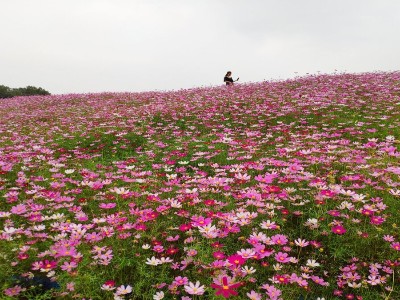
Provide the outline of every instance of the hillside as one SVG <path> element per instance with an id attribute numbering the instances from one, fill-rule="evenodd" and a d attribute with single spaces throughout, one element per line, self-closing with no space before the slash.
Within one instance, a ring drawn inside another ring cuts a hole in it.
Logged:
<path id="1" fill-rule="evenodd" d="M 86 94 L 21 97 L 0 100 L 0 259 L 2 296 L 21 299 L 87 298 L 96 299 L 181 299 L 218 299 L 238 295 L 235 299 L 386 299 L 400 299 L 400 141 L 400 72 L 382 73 L 319 75 L 280 81 L 164 92 Z"/>

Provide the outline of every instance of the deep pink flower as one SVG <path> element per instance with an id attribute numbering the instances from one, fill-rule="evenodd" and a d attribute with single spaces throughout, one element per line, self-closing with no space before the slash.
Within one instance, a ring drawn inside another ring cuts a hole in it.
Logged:
<path id="1" fill-rule="evenodd" d="M 105 281 L 104 285 L 111 287 L 115 287 L 115 281 L 113 280 L 108 280 L 106 281 Z"/>
<path id="2" fill-rule="evenodd" d="M 191 229 L 192 225 L 190 223 L 188 224 L 182 224 L 179 226 L 179 230 L 185 232 L 183 231 L 187 231 Z"/>
<path id="3" fill-rule="evenodd" d="M 19 252 L 18 259 L 23 260 L 27 259 L 28 257 L 29 259 L 29 255 L 25 252 L 21 252 L 20 254 Z"/>
<path id="4" fill-rule="evenodd" d="M 234 282 L 233 278 L 232 278 L 228 276 L 223 276 L 222 279 L 214 279 L 214 283 L 211 284 L 211 287 L 217 290 L 215 295 L 221 295 L 225 298 L 229 298 L 231 296 L 236 296 L 239 294 L 234 290 L 238 288 L 243 284 L 240 282 Z"/>
<path id="5" fill-rule="evenodd" d="M 344 235 L 342 234 L 346 233 L 346 229 L 342 226 L 340 225 L 336 225 L 338 226 L 333 226 L 331 229 L 332 232 L 339 235 Z"/>
<path id="6" fill-rule="evenodd" d="M 53 269 L 57 267 L 57 263 L 58 262 L 54 261 L 45 260 L 39 263 L 41 263 L 41 269 L 49 270 Z"/>
<path id="7" fill-rule="evenodd" d="M 215 251 L 214 253 L 213 251 L 213 257 L 217 259 L 221 259 L 225 258 L 225 254 L 223 252 L 219 251 Z"/>
<path id="8" fill-rule="evenodd" d="M 274 280 L 278 282 L 278 283 L 285 284 L 289 283 L 289 276 L 287 275 L 283 275 L 277 274 L 274 276 Z"/>
<path id="9" fill-rule="evenodd" d="M 245 263 L 245 259 L 241 256 L 237 254 L 235 254 L 228 257 L 228 262 L 232 264 L 233 265 L 243 265 Z"/>
<path id="10" fill-rule="evenodd" d="M 386 220 L 383 217 L 379 216 L 371 216 L 370 221 L 371 224 L 376 225 L 380 225 Z"/>

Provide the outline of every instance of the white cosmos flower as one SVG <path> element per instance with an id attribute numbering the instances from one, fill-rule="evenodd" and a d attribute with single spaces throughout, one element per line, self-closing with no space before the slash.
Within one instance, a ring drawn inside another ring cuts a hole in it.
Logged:
<path id="1" fill-rule="evenodd" d="M 111 187 L 110 192 L 114 192 L 119 195 L 128 194 L 130 191 L 129 190 L 124 188 L 124 187 L 119 188 L 117 187 L 113 187 L 115 188 L 112 188 Z"/>
<path id="2" fill-rule="evenodd" d="M 16 228 L 12 227 L 4 227 L 4 233 L 8 234 L 12 234 L 16 232 L 17 230 Z"/>
<path id="3" fill-rule="evenodd" d="M 122 285 L 121 286 L 117 288 L 116 295 L 123 295 L 128 294 L 132 292 L 132 287 L 129 285 L 126 286 Z"/>
<path id="4" fill-rule="evenodd" d="M 157 292 L 154 296 L 153 294 L 153 299 L 156 300 L 160 300 L 164 298 L 164 292 L 160 291 L 161 292 Z"/>
<path id="5" fill-rule="evenodd" d="M 305 247 L 310 244 L 309 243 L 309 242 L 303 239 L 297 238 L 299 239 L 295 240 L 295 244 L 300 247 Z"/>
<path id="6" fill-rule="evenodd" d="M 167 179 L 169 180 L 177 178 L 177 174 L 166 174 Z"/>
<path id="7" fill-rule="evenodd" d="M 151 259 L 147 258 L 146 264 L 154 266 L 156 266 L 162 263 L 159 259 L 157 259 L 153 256 Z"/>
<path id="8" fill-rule="evenodd" d="M 170 263 L 174 261 L 169 257 L 163 257 L 160 259 L 160 262 L 161 264 L 166 263 Z"/>
<path id="9" fill-rule="evenodd" d="M 142 244 L 142 249 L 149 249 L 151 246 L 148 244 L 144 244 L 143 246 Z"/>
<path id="10" fill-rule="evenodd" d="M 215 226 L 210 223 L 211 224 L 209 224 L 205 226 L 199 226 L 198 228 L 200 233 L 206 233 L 213 232 L 217 230 Z"/>
<path id="11" fill-rule="evenodd" d="M 389 192 L 390 194 L 396 196 L 400 196 L 400 189 L 390 189 Z"/>
<path id="12" fill-rule="evenodd" d="M 7 218 L 12 215 L 10 214 L 12 213 L 7 212 L 0 212 L 0 218 Z"/>
<path id="13" fill-rule="evenodd" d="M 256 272 L 256 271 L 257 270 L 252 267 L 249 268 L 248 266 L 245 266 L 241 268 L 241 271 L 246 274 L 248 274 L 246 275 L 252 274 Z"/>
<path id="14" fill-rule="evenodd" d="M 171 200 L 170 203 L 171 207 L 177 208 L 181 208 L 182 206 L 182 204 L 177 200 Z"/>
<path id="15" fill-rule="evenodd" d="M 386 136 L 386 141 L 391 142 L 393 142 L 395 139 L 395 137 L 391 135 L 387 135 L 389 136 Z"/>
<path id="16" fill-rule="evenodd" d="M 306 265 L 310 267 L 317 267 L 321 265 L 313 259 L 308 259 Z"/>

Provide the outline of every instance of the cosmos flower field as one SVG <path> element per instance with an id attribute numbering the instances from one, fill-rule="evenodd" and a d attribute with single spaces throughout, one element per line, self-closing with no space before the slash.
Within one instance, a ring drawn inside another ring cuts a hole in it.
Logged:
<path id="1" fill-rule="evenodd" d="M 318 75 L 280 81 L 163 92 L 83 94 L 25 97 L 0 100 L 0 299 L 270 299 L 309 300 L 348 299 L 400 299 L 400 72 L 381 73 Z"/>

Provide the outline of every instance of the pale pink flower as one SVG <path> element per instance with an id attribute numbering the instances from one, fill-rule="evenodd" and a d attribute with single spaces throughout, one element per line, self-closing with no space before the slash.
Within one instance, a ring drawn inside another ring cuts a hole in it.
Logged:
<path id="1" fill-rule="evenodd" d="M 120 295 L 124 295 L 128 294 L 132 292 L 132 287 L 129 285 L 126 286 L 122 285 L 119 287 L 118 287 L 115 293 L 115 294 L 119 296 Z"/>
<path id="2" fill-rule="evenodd" d="M 204 285 L 200 285 L 200 282 L 198 281 L 194 284 L 191 282 L 189 282 L 189 284 L 184 286 L 184 288 L 187 293 L 191 295 L 200 295 L 204 294 L 205 290 L 204 287 L 205 289 Z"/>

